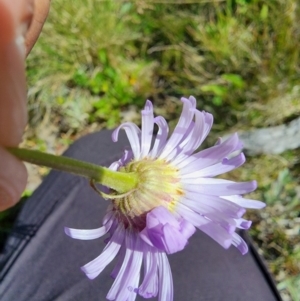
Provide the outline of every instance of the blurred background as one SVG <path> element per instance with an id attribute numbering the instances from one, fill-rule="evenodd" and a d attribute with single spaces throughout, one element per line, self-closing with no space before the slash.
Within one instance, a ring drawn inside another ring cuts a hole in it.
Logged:
<path id="1" fill-rule="evenodd" d="M 268 205 L 265 210 L 249 212 L 247 217 L 254 221 L 250 234 L 274 277 L 284 300 L 300 300 L 300 148 L 300 0 L 223 0 L 199 1 L 187 0 L 134 0 L 130 1 L 76 0 L 54 0 L 41 37 L 27 60 L 29 122 L 23 146 L 56 154 L 60 154 L 76 139 L 85 134 L 104 128 L 112 128 L 125 121 L 140 122 L 140 111 L 147 98 L 154 102 L 156 114 L 163 115 L 174 126 L 181 112 L 179 97 L 193 95 L 198 99 L 198 109 L 209 111 L 216 120 L 206 145 L 212 145 L 219 136 L 225 136 L 236 131 L 240 133 L 246 147 L 247 162 L 242 168 L 227 175 L 231 179 L 244 181 L 254 179 L 258 180 L 259 188 L 251 197 L 262 200 Z M 24 199 L 29 196 L 47 173 L 47 169 L 28 166 L 30 176 Z M 0 221 L 9 229 L 18 207 L 0 214 Z M 1 233 L 0 242 L 4 240 L 8 230 Z"/>

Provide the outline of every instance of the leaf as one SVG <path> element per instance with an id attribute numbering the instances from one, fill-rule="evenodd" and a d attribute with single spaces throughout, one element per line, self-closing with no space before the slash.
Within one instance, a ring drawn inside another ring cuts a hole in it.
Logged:
<path id="1" fill-rule="evenodd" d="M 205 85 L 200 88 L 203 92 L 210 92 L 217 96 L 221 97 L 226 95 L 228 91 L 228 89 L 226 87 L 214 84 L 208 84 L 210 85 Z"/>
<path id="2" fill-rule="evenodd" d="M 238 88 L 243 88 L 245 85 L 245 83 L 243 79 L 240 75 L 229 73 L 228 74 L 224 74 L 220 77 L 223 79 L 234 86 Z"/>
<path id="3" fill-rule="evenodd" d="M 223 102 L 222 98 L 218 96 L 214 96 L 212 100 L 213 104 L 216 106 L 220 106 L 224 103 Z"/>
<path id="4" fill-rule="evenodd" d="M 261 20 L 266 20 L 268 18 L 268 14 L 269 10 L 267 5 L 265 4 L 264 3 L 260 12 L 260 16 Z"/>

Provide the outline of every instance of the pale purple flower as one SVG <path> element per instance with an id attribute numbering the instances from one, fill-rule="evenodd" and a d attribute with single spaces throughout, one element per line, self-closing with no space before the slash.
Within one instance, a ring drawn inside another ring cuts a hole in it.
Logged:
<path id="1" fill-rule="evenodd" d="M 115 280 L 107 296 L 107 300 L 126 301 L 134 301 L 137 294 L 147 298 L 158 296 L 158 301 L 173 301 L 173 287 L 172 276 L 166 253 L 170 254 L 183 250 L 197 227 L 226 249 L 233 245 L 243 254 L 247 253 L 248 247 L 242 238 L 235 232 L 237 228 L 248 229 L 252 223 L 242 218 L 246 208 L 260 209 L 266 206 L 262 202 L 244 198 L 240 196 L 256 189 L 256 181 L 235 183 L 237 182 L 213 178 L 236 168 L 245 163 L 245 156 L 241 153 L 242 145 L 236 133 L 224 141 L 219 140 L 213 147 L 196 152 L 208 134 L 213 123 L 213 118 L 211 114 L 197 110 L 195 97 L 181 99 L 183 103 L 183 111 L 172 135 L 168 138 L 169 127 L 162 116 L 154 117 L 152 103 L 148 100 L 142 113 L 142 129 L 129 122 L 122 124 L 113 132 L 112 139 L 117 142 L 120 129 L 125 129 L 132 151 L 126 151 L 121 159 L 111 165 L 110 169 L 137 173 L 139 177 L 138 187 L 131 192 L 114 198 L 103 221 L 103 227 L 93 230 L 65 229 L 66 233 L 73 238 L 85 240 L 99 238 L 108 233 L 107 245 L 98 257 L 81 268 L 91 280 L 97 277 L 112 260 L 118 257 L 116 265 L 111 275 Z M 155 138 L 153 132 L 155 124 L 159 130 Z M 141 266 L 144 270 L 141 277 Z"/>

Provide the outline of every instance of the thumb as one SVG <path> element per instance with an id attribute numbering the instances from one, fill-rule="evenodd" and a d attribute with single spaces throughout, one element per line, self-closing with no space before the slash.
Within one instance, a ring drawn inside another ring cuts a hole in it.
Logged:
<path id="1" fill-rule="evenodd" d="M 4 210 L 14 205 L 20 198 L 20 196 L 24 190 L 26 186 L 27 178 L 27 171 L 24 164 L 4 149 L 4 148 L 0 147 L 0 156 L 1 160 L 0 165 L 1 166 L 0 171 L 0 211 Z"/>
<path id="2" fill-rule="evenodd" d="M 23 163 L 6 151 L 3 146 L 16 146 L 21 140 L 27 117 L 26 114 L 26 88 L 24 63 L 25 53 L 25 48 L 22 39 L 28 28 L 32 15 L 33 1 L 29 0 L 0 0 L 0 211 L 5 209 L 15 204 L 18 200 L 25 187 L 27 179 L 27 172 Z"/>

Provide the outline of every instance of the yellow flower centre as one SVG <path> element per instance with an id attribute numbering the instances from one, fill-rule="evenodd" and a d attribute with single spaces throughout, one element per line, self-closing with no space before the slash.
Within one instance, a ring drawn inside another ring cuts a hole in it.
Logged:
<path id="1" fill-rule="evenodd" d="M 163 160 L 145 158 L 140 161 L 132 161 L 119 170 L 123 172 L 135 172 L 138 176 L 138 185 L 134 190 L 120 198 L 116 197 L 113 201 L 114 209 L 119 212 L 119 216 L 126 225 L 141 229 L 145 227 L 145 218 L 147 213 L 156 207 L 163 206 L 172 212 L 178 200 L 183 194 L 182 186 L 180 182 L 178 170 L 168 163 Z"/>

